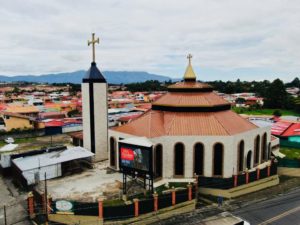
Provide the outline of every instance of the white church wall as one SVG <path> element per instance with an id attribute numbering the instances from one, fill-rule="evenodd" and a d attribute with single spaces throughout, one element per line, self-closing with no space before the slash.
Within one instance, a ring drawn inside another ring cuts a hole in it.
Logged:
<path id="1" fill-rule="evenodd" d="M 173 178 L 174 174 L 174 147 L 176 143 L 180 142 L 184 144 L 185 148 L 185 163 L 184 174 L 185 178 L 189 178 L 193 177 L 194 167 L 194 145 L 199 142 L 204 144 L 204 176 L 209 177 L 213 177 L 213 147 L 217 142 L 222 143 L 224 147 L 223 174 L 224 178 L 232 177 L 232 175 L 236 173 L 237 169 L 238 155 L 238 145 L 241 140 L 244 140 L 245 144 L 244 157 L 244 165 L 246 162 L 246 158 L 248 150 L 252 150 L 252 154 L 251 167 L 253 167 L 254 147 L 254 140 L 258 134 L 262 137 L 265 132 L 267 133 L 267 142 L 270 142 L 270 128 L 266 127 L 262 128 L 259 128 L 239 134 L 231 136 L 165 136 L 148 139 L 155 145 L 162 144 L 163 148 L 163 178 Z M 118 141 L 120 137 L 123 138 L 134 137 L 134 136 L 110 130 L 109 133 L 109 137 L 112 136 Z M 117 153 L 117 159 L 119 159 L 118 152 Z"/>

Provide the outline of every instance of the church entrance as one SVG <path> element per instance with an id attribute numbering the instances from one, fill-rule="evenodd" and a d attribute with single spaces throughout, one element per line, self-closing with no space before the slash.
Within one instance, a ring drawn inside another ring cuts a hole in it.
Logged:
<path id="1" fill-rule="evenodd" d="M 178 143 L 175 145 L 174 152 L 174 176 L 184 176 L 184 145 L 182 143 Z"/>
<path id="2" fill-rule="evenodd" d="M 246 162 L 247 164 L 247 168 L 250 169 L 251 167 L 252 152 L 253 151 L 249 151 L 247 154 Z"/>
<path id="3" fill-rule="evenodd" d="M 162 176 L 162 172 L 163 156 L 162 154 L 163 148 L 161 144 L 160 144 L 155 147 L 154 156 L 154 178 L 161 178 Z"/>

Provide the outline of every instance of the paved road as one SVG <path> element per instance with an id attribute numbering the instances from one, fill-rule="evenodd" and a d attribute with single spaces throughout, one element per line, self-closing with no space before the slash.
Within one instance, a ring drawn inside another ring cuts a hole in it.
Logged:
<path id="1" fill-rule="evenodd" d="M 300 225 L 300 189 L 298 189 L 282 195 L 265 201 L 254 204 L 249 205 L 239 209 L 232 212 L 233 214 L 242 218 L 248 221 L 253 225 L 273 224 L 280 225 L 280 224 L 285 225 L 293 224 L 294 225 Z"/>
<path id="2" fill-rule="evenodd" d="M 25 199 L 26 197 L 26 193 L 19 193 L 18 191 L 11 182 L 6 179 L 6 183 L 3 178 L 0 174 L 0 225 L 5 225 L 3 205 L 7 206 L 6 207 L 7 223 L 9 225 L 28 225 L 30 224 L 27 218 L 26 203 Z"/>

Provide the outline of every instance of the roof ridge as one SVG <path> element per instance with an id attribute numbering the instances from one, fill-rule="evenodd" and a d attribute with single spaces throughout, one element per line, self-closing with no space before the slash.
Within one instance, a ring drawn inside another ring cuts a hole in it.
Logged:
<path id="1" fill-rule="evenodd" d="M 230 133 L 221 122 L 215 115 L 217 114 L 213 114 L 212 116 L 216 119 L 223 128 L 228 135 L 232 135 Z"/>

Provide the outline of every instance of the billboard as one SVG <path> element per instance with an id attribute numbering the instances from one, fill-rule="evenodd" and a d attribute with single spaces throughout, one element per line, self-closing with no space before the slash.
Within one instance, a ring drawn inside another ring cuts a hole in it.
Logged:
<path id="1" fill-rule="evenodd" d="M 152 147 L 147 147 L 120 143 L 119 152 L 120 166 L 122 170 L 126 172 L 126 171 L 133 172 L 135 171 L 140 172 L 146 174 L 152 174 Z"/>

